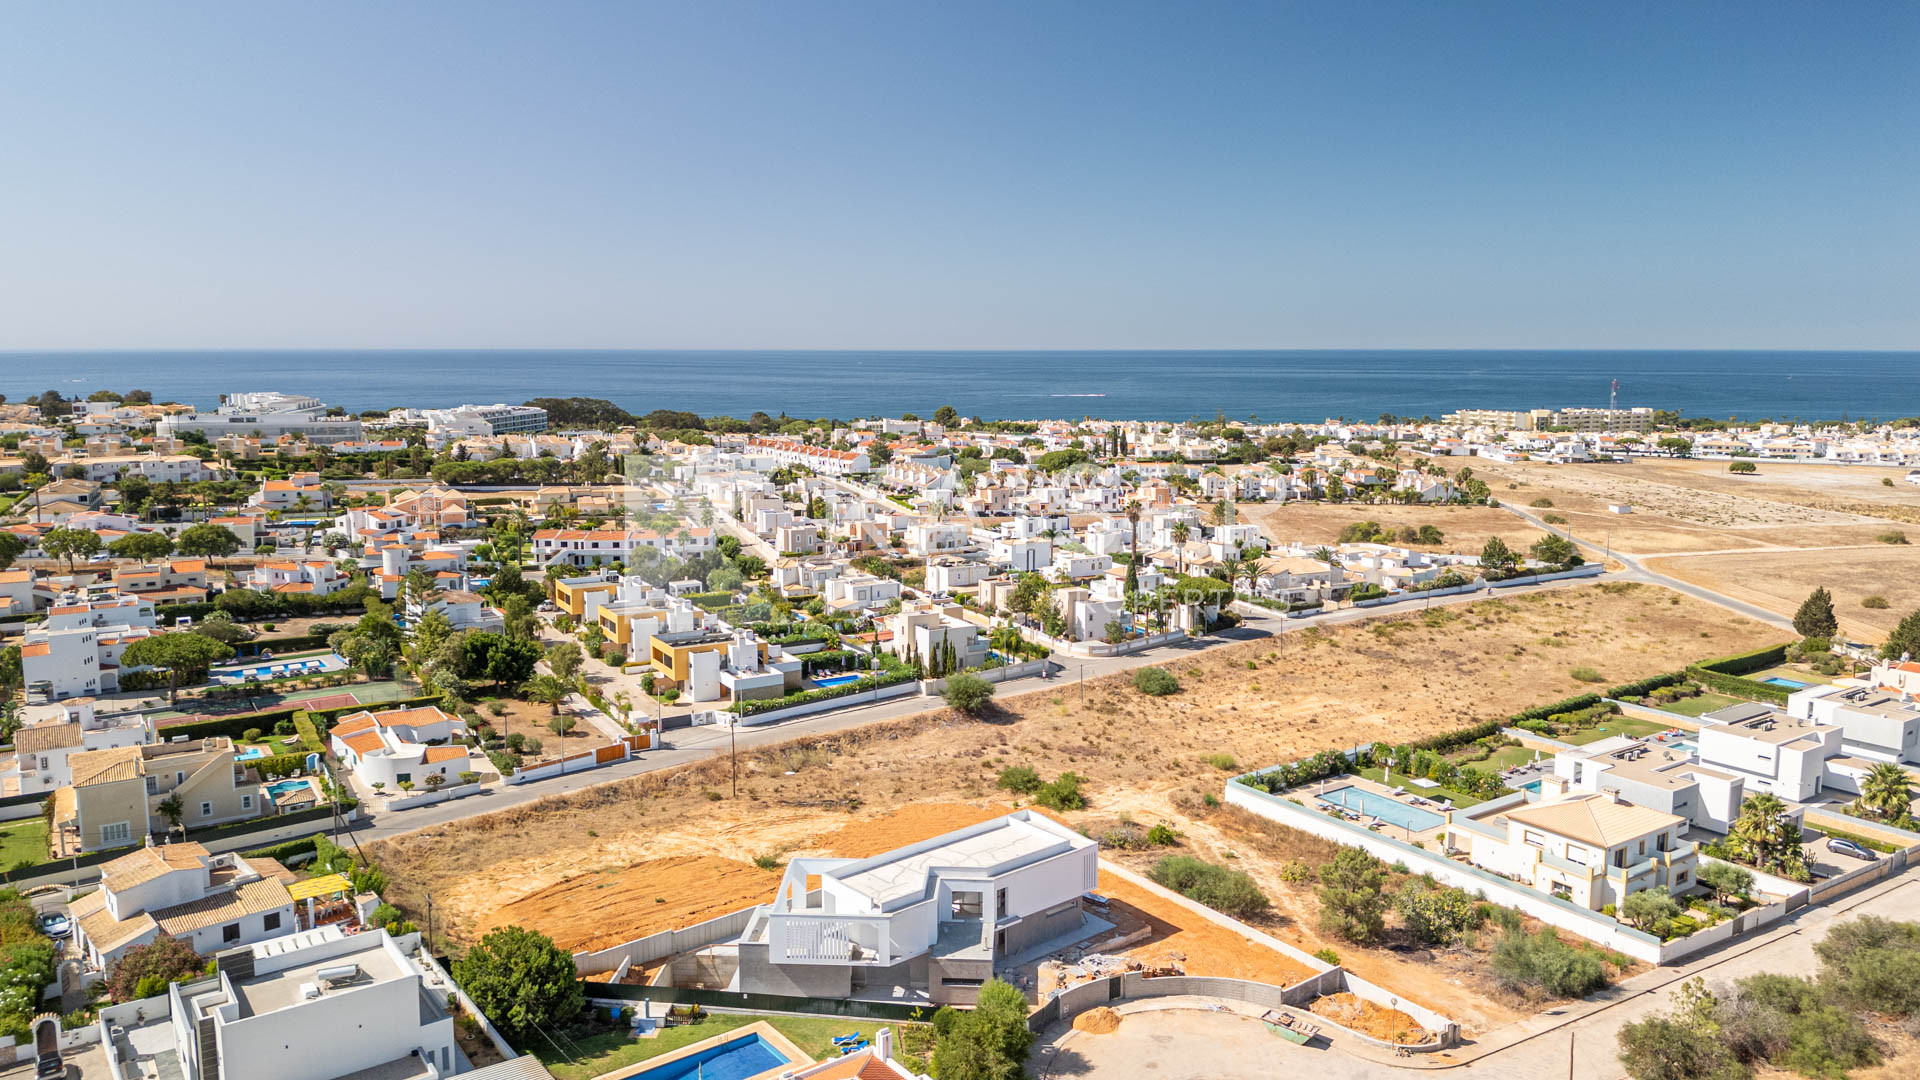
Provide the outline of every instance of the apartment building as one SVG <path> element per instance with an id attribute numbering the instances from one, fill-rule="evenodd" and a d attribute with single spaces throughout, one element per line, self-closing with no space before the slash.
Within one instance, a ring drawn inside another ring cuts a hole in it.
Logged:
<path id="1" fill-rule="evenodd" d="M 1846 687 L 1820 684 L 1796 691 L 1789 695 L 1787 711 L 1796 718 L 1837 726 L 1842 729 L 1842 747 L 1844 754 L 1879 762 L 1910 763 L 1920 762 L 1920 707 L 1911 694 L 1872 687 Z"/>
<path id="2" fill-rule="evenodd" d="M 226 950 L 215 955 L 215 974 L 170 984 L 165 995 L 109 1009 L 103 1016 L 113 1028 L 103 1047 L 112 1076 L 177 1078 L 181 1080 L 440 1080 L 461 1070 L 443 975 L 383 930 L 348 935 L 336 924 Z"/>
<path id="3" fill-rule="evenodd" d="M 1769 792 L 1787 801 L 1806 801 L 1819 795 L 1827 783 L 1831 762 L 1842 757 L 1843 728 L 1822 723 L 1761 704 L 1741 703 L 1704 714 L 1698 738 L 1698 752 L 1701 764 L 1740 776 L 1748 791 Z"/>
<path id="4" fill-rule="evenodd" d="M 616 598 L 622 581 L 617 574 L 609 571 L 573 577 L 547 577 L 546 582 L 547 598 L 560 609 L 576 620 L 590 617 L 599 603 Z"/>
<path id="5" fill-rule="evenodd" d="M 270 859 L 249 860 L 235 853 L 215 855 L 196 842 L 144 846 L 101 865 L 100 887 L 70 904 L 75 924 L 75 941 L 90 969 L 110 972 L 128 949 L 168 936 L 187 942 L 201 955 L 284 935 L 297 929 L 294 901 L 280 875 L 284 869 Z"/>
<path id="6" fill-rule="evenodd" d="M 822 475 L 844 476 L 871 472 L 870 456 L 865 451 L 846 451 L 814 446 L 788 439 L 767 437 L 755 437 L 748 440 L 748 453 L 758 459 L 771 462 L 774 468 L 800 466 Z"/>
<path id="7" fill-rule="evenodd" d="M 951 557 L 931 561 L 926 571 L 926 591 L 936 595 L 952 595 L 975 587 L 994 573 L 994 568 L 987 563 Z"/>
<path id="8" fill-rule="evenodd" d="M 226 395 L 214 413 L 195 412 L 167 415 L 155 423 L 157 437 L 175 438 L 194 431 L 212 440 L 232 436 L 260 438 L 298 437 L 321 446 L 361 440 L 364 428 L 360 420 L 343 416 L 327 416 L 328 406 L 317 398 L 273 392 L 245 392 Z"/>
<path id="9" fill-rule="evenodd" d="M 727 971 L 726 990 L 841 999 L 887 993 L 890 987 L 925 993 L 933 1004 L 971 1004 L 997 963 L 1044 946 L 1073 939 L 1086 925 L 1079 898 L 1097 885 L 1098 844 L 1041 815 L 1024 810 L 866 859 L 791 859 L 772 903 L 760 906 L 738 940 L 714 950 Z"/>
<path id="10" fill-rule="evenodd" d="M 260 490 L 249 497 L 248 504 L 267 512 L 324 511 L 332 506 L 331 496 L 316 472 L 293 473 L 285 480 L 264 479 Z"/>
<path id="11" fill-rule="evenodd" d="M 129 595 L 100 600 L 76 600 L 67 595 L 50 606 L 45 622 L 26 631 L 21 648 L 22 673 L 30 704 L 119 692 L 120 656 L 131 643 L 157 633 L 153 600 Z"/>
<path id="12" fill-rule="evenodd" d="M 257 565 L 249 575 L 248 584 L 250 588 L 279 593 L 306 593 L 321 596 L 330 595 L 348 587 L 352 578 L 333 563 L 325 560 L 299 560 L 295 561 L 270 562 Z"/>
<path id="13" fill-rule="evenodd" d="M 448 783 L 471 768 L 465 722 L 431 705 L 407 709 L 378 712 L 365 711 L 342 717 L 329 732 L 330 750 L 367 785 L 382 785 L 388 792 L 398 792 L 403 781 L 425 790 L 427 775 L 439 775 Z"/>
<path id="14" fill-rule="evenodd" d="M 455 408 L 424 410 L 429 444 L 438 450 L 449 442 L 470 437 L 494 438 L 503 435 L 542 432 L 548 428 L 548 416 L 545 410 L 538 407 L 498 403 L 491 405 L 463 405 Z"/>
<path id="15" fill-rule="evenodd" d="M 1445 839 L 1449 850 L 1464 851 L 1473 864 L 1594 911 L 1622 903 L 1628 894 L 1648 888 L 1664 887 L 1677 894 L 1695 889 L 1696 846 L 1683 838 L 1687 821 L 1677 815 L 1630 803 L 1616 793 L 1576 793 L 1532 803 L 1500 806 L 1474 816 L 1474 809 L 1449 813 Z"/>
<path id="16" fill-rule="evenodd" d="M 269 803 L 258 772 L 239 763 L 230 738 L 212 738 L 85 751 L 70 755 L 71 785 L 55 790 L 53 821 L 56 847 L 84 852 L 114 848 L 140 842 L 151 833 L 171 823 L 160 807 L 175 795 L 180 799 L 180 826 L 191 829 L 254 818 L 266 813 Z"/>
<path id="17" fill-rule="evenodd" d="M 57 464 L 63 468 L 74 466 L 84 471 L 84 479 L 98 483 L 110 483 L 126 476 L 140 476 L 154 483 L 173 482 L 186 483 L 218 479 L 218 470 L 190 454 L 148 454 L 118 455 L 59 460 Z"/>
<path id="18" fill-rule="evenodd" d="M 609 565 L 614 562 L 630 564 L 639 548 L 650 548 L 664 557 L 691 558 L 713 550 L 712 530 L 704 528 L 689 528 L 670 532 L 635 529 L 541 529 L 533 535 L 533 552 L 536 563 L 542 566 L 565 565 L 580 567 Z"/>

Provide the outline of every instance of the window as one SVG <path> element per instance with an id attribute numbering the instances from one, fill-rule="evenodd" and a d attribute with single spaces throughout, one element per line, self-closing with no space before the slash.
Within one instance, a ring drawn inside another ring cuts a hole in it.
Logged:
<path id="1" fill-rule="evenodd" d="M 240 923 L 229 923 L 222 927 L 221 934 L 223 942 L 229 943 L 238 941 L 241 935 L 241 930 Z"/>
<path id="2" fill-rule="evenodd" d="M 983 894 L 979 892 L 961 892 L 957 891 L 952 894 L 951 908 L 953 917 L 957 919 L 980 919 L 983 913 Z"/>
<path id="3" fill-rule="evenodd" d="M 412 778 L 411 773 L 396 773 L 396 783 L 403 782 L 411 782 Z"/>
<path id="4" fill-rule="evenodd" d="M 48 756 L 43 755 L 39 757 L 38 767 L 43 770 L 50 767 L 50 760 Z"/>
<path id="5" fill-rule="evenodd" d="M 1544 837 L 1542 833 L 1529 829 L 1523 831 L 1522 842 L 1535 847 L 1544 847 Z"/>
<path id="6" fill-rule="evenodd" d="M 241 808 L 244 810 L 249 810 L 253 808 L 253 795 L 243 795 L 241 799 Z"/>
<path id="7" fill-rule="evenodd" d="M 1588 852 L 1584 847 L 1569 844 L 1565 851 L 1565 858 L 1570 862 L 1587 866 Z"/>
<path id="8" fill-rule="evenodd" d="M 200 816 L 204 818 L 212 816 L 213 810 L 213 804 L 208 801 L 203 801 L 200 805 Z"/>
<path id="9" fill-rule="evenodd" d="M 1687 871 L 1680 871 L 1674 875 L 1674 884 L 1678 886 L 1687 884 L 1689 876 Z"/>
<path id="10" fill-rule="evenodd" d="M 263 929 L 267 931 L 273 931 L 279 929 L 281 925 L 281 914 L 277 912 L 273 912 L 263 915 Z"/>
<path id="11" fill-rule="evenodd" d="M 103 824 L 100 830 L 101 843 L 105 846 L 123 845 L 129 842 L 131 838 L 130 823 L 126 822 Z"/>

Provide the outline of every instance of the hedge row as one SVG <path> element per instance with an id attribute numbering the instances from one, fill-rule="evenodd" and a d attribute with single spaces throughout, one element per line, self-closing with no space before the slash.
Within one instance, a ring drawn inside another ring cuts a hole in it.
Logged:
<path id="1" fill-rule="evenodd" d="M 236 823 L 189 831 L 185 836 L 187 840 L 197 842 L 220 839 L 221 837 L 267 830 L 307 821 L 330 819 L 334 813 L 333 806 L 323 805 L 311 809 L 269 816 Z M 352 800 L 343 799 L 340 804 L 341 813 L 358 804 Z"/>
<path id="2" fill-rule="evenodd" d="M 872 691 L 878 688 L 915 680 L 919 676 L 913 669 L 897 669 L 838 686 L 799 692 L 775 699 L 736 701 L 730 709 L 743 717 L 784 708 Z"/>
<path id="3" fill-rule="evenodd" d="M 1443 752 L 1498 734 L 1507 724 L 1505 720 L 1494 719 L 1481 722 L 1468 727 L 1440 734 L 1406 744 L 1407 749 L 1415 751 L 1424 750 Z"/>
<path id="4" fill-rule="evenodd" d="M 681 598 L 694 605 L 708 611 L 713 611 L 734 605 L 734 595 L 730 592 L 688 593 Z"/>
<path id="5" fill-rule="evenodd" d="M 1685 670 L 1651 676 L 1607 689 L 1605 697 L 1619 699 L 1643 696 L 1657 689 L 1686 682 L 1690 677 Z"/>
<path id="6" fill-rule="evenodd" d="M 1728 675 L 1740 675 L 1774 666 L 1785 661 L 1788 642 L 1778 645 L 1695 664 L 1690 667 Z"/>
<path id="7" fill-rule="evenodd" d="M 1788 688 L 1741 677 L 1744 673 L 1765 669 L 1784 661 L 1788 644 L 1783 644 L 1691 665 L 1685 670 L 1688 675 L 1710 689 L 1731 696 L 1783 706 L 1787 703 L 1790 692 Z"/>
<path id="8" fill-rule="evenodd" d="M 1599 694 L 1587 693 L 1556 702 L 1529 708 L 1513 715 L 1509 720 L 1516 722 L 1523 720 L 1544 720 L 1556 714 L 1577 711 L 1600 703 L 1602 699 Z"/>
<path id="9" fill-rule="evenodd" d="M 242 737 L 248 729 L 257 728 L 263 731 L 272 731 L 280 721 L 293 719 L 298 709 L 290 707 L 278 709 L 219 717 L 160 728 L 162 738 L 181 736 L 193 739 L 221 736 L 237 739 Z"/>
<path id="10" fill-rule="evenodd" d="M 237 643 L 235 647 L 239 655 L 255 656 L 266 649 L 282 655 L 293 652 L 327 647 L 328 639 L 327 635 L 299 635 L 259 639 Z"/>
<path id="11" fill-rule="evenodd" d="M 243 852 L 245 858 L 262 858 L 273 859 L 284 863 L 287 859 L 315 853 L 315 841 L 322 834 L 314 834 Z"/>

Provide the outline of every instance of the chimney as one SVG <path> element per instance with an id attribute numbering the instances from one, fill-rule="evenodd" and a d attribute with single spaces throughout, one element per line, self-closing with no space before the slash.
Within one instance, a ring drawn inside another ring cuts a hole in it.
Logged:
<path id="1" fill-rule="evenodd" d="M 878 1030 L 875 1039 L 875 1052 L 877 1057 L 882 1060 L 891 1060 L 893 1056 L 893 1031 L 891 1027 L 883 1027 Z"/>

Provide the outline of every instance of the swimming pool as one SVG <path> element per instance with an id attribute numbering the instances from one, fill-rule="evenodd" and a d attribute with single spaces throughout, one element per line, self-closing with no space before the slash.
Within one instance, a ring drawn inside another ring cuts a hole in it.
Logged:
<path id="1" fill-rule="evenodd" d="M 1522 785 L 1522 789 L 1536 794 L 1540 793 L 1542 786 L 1542 780 L 1539 778 Z"/>
<path id="2" fill-rule="evenodd" d="M 831 676 L 816 677 L 812 680 L 817 687 L 827 688 L 845 685 L 859 681 L 864 676 L 857 674 L 843 674 Z"/>
<path id="3" fill-rule="evenodd" d="M 270 752 L 265 746 L 248 746 L 235 756 L 240 760 L 247 760 L 269 756 Z"/>
<path id="4" fill-rule="evenodd" d="M 1401 802 L 1395 799 L 1348 786 L 1323 793 L 1317 796 L 1322 801 L 1377 818 L 1416 832 L 1432 829 L 1444 824 L 1445 819 L 1439 815 Z"/>
<path id="5" fill-rule="evenodd" d="M 789 1063 L 789 1059 L 758 1034 L 751 1034 L 635 1074 L 634 1080 L 743 1080 L 772 1070 Z"/>
<path id="6" fill-rule="evenodd" d="M 1802 689 L 1811 684 L 1803 682 L 1776 676 L 1761 679 L 1762 683 L 1794 689 Z"/>
<path id="7" fill-rule="evenodd" d="M 268 785 L 266 789 L 270 797 L 276 799 L 285 794 L 297 791 L 307 791 L 311 789 L 311 781 L 304 779 L 279 781 Z"/>

